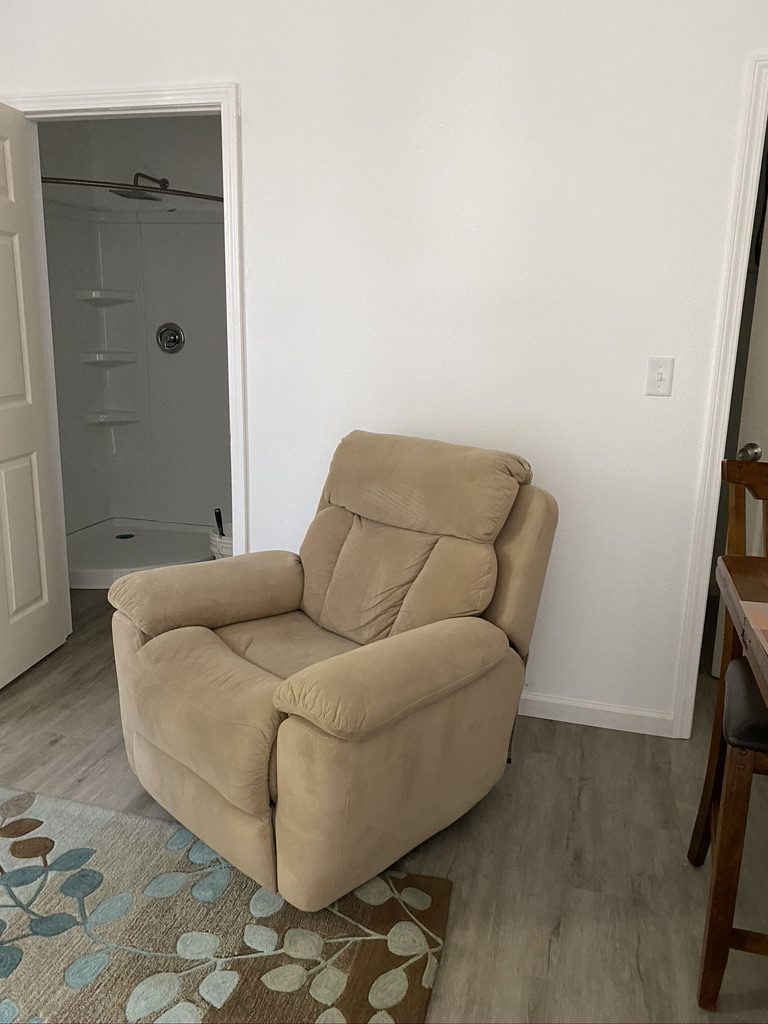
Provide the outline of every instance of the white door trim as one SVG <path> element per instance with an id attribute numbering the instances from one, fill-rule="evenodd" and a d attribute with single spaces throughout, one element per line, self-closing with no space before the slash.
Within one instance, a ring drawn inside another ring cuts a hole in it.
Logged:
<path id="1" fill-rule="evenodd" d="M 109 91 L 13 96 L 4 97 L 3 102 L 25 113 L 31 121 L 57 120 L 90 117 L 161 115 L 220 112 L 222 141 L 226 292 L 231 452 L 233 544 L 235 554 L 249 551 L 249 483 L 246 357 L 243 305 L 242 226 L 242 184 L 241 175 L 239 86 L 232 83 Z"/>
<path id="2" fill-rule="evenodd" d="M 744 131 L 734 206 L 732 211 L 730 251 L 727 276 L 724 286 L 711 392 L 707 411 L 709 427 L 700 473 L 677 678 L 675 683 L 673 736 L 690 736 L 696 692 L 701 644 L 721 483 L 720 465 L 725 447 L 745 285 L 768 114 L 768 57 L 755 60 L 751 78 L 751 92 Z"/>

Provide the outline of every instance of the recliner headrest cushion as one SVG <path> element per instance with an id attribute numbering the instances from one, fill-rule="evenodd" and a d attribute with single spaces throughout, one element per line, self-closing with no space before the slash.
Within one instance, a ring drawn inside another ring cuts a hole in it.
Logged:
<path id="1" fill-rule="evenodd" d="M 452 536 L 492 544 L 508 517 L 520 485 L 531 482 L 531 470 L 527 461 L 513 454 L 411 437 L 354 431 L 342 440 L 335 452 L 323 492 L 324 503 L 340 507 L 365 518 L 387 525 L 424 533 Z"/>

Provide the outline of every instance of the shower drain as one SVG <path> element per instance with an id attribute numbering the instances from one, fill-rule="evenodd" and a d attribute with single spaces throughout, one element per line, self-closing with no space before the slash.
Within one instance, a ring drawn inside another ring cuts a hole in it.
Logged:
<path id="1" fill-rule="evenodd" d="M 114 539 L 125 540 L 134 538 L 136 534 L 130 533 L 119 533 L 121 534 L 114 535 Z"/>

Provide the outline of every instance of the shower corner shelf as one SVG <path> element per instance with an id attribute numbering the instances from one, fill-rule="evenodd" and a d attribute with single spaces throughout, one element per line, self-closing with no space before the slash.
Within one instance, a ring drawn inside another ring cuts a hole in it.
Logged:
<path id="1" fill-rule="evenodd" d="M 100 307 L 106 307 L 126 303 L 130 303 L 135 301 L 135 292 L 127 290 L 103 289 L 86 289 L 76 291 L 76 298 L 81 301 L 87 302 Z"/>
<path id="2" fill-rule="evenodd" d="M 97 351 L 90 351 L 81 353 L 80 357 L 80 361 L 85 364 L 91 364 L 104 367 L 133 364 L 138 363 L 138 354 L 134 351 L 123 350 L 119 351 L 99 350 Z"/>
<path id="3" fill-rule="evenodd" d="M 86 414 L 86 422 L 98 425 L 110 425 L 139 422 L 139 415 L 137 411 L 132 410 L 108 409 L 106 410 L 100 410 Z"/>

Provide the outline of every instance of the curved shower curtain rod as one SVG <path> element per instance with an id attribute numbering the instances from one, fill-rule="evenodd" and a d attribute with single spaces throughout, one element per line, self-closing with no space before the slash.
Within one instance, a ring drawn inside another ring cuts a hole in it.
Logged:
<path id="1" fill-rule="evenodd" d="M 144 192 L 160 196 L 176 196 L 194 198 L 203 200 L 223 203 L 223 197 L 219 196 L 164 187 L 146 186 L 134 183 L 83 179 L 51 176 L 42 176 L 41 181 L 45 184 L 59 184 L 79 186 L 105 188 L 109 190 L 120 189 L 132 192 Z"/>

